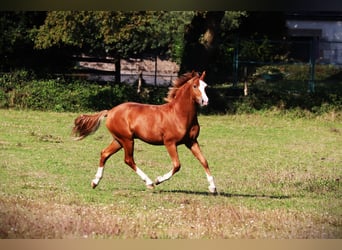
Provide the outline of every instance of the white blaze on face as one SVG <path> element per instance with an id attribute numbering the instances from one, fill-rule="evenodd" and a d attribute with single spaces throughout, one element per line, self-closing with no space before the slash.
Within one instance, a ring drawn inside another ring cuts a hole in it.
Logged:
<path id="1" fill-rule="evenodd" d="M 201 105 L 203 106 L 208 105 L 208 102 L 209 100 L 206 94 L 205 89 L 207 86 L 207 85 L 204 81 L 200 80 L 199 82 L 200 82 L 199 90 L 200 90 L 202 97 L 202 101 Z"/>

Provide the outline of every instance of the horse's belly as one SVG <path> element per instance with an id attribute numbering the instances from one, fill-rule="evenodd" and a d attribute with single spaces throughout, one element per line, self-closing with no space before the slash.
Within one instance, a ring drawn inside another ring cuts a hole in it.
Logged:
<path id="1" fill-rule="evenodd" d="M 135 138 L 141 139 L 141 140 L 150 144 L 158 145 L 162 145 L 163 143 L 163 135 L 158 127 L 152 125 L 150 126 L 143 126 L 140 124 L 139 126 L 135 128 L 133 133 Z"/>
<path id="2" fill-rule="evenodd" d="M 162 140 L 151 140 L 151 138 L 141 137 L 135 137 L 149 144 L 154 145 L 162 145 L 164 144 Z"/>

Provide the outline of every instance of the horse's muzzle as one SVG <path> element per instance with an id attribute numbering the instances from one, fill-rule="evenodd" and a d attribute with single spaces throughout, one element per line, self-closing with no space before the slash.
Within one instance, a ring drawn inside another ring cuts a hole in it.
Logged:
<path id="1" fill-rule="evenodd" d="M 206 101 L 202 100 L 201 102 L 201 106 L 207 106 L 208 104 L 208 100 Z"/>

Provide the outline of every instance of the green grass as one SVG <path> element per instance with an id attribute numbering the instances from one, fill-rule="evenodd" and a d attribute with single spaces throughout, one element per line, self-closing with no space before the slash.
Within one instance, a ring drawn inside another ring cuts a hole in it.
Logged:
<path id="1" fill-rule="evenodd" d="M 154 191 L 146 190 L 143 182 L 123 161 L 123 150 L 108 160 L 103 180 L 95 190 L 91 189 L 90 182 L 96 173 L 100 152 L 112 139 L 103 124 L 97 133 L 81 141 L 73 141 L 70 136 L 73 121 L 78 114 L 30 111 L 0 110 L 0 174 L 1 178 L 0 201 L 0 238 L 7 238 L 211 238 L 215 239 L 230 238 L 342 238 L 342 131 L 341 114 L 332 113 L 308 118 L 297 118 L 292 113 L 280 115 L 276 112 L 246 115 L 200 116 L 201 132 L 199 140 L 203 152 L 207 158 L 216 182 L 219 196 L 209 195 L 207 191 L 208 184 L 202 167 L 184 146 L 178 147 L 182 168 L 172 179 L 156 187 Z M 164 147 L 151 146 L 136 140 L 135 157 L 137 165 L 152 179 L 171 170 L 171 162 Z"/>

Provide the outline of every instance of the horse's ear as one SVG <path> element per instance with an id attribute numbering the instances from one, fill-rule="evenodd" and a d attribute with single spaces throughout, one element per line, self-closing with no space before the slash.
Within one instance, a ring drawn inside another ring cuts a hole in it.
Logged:
<path id="1" fill-rule="evenodd" d="M 205 74 L 206 76 L 206 71 L 202 71 L 204 72 L 201 74 L 200 80 L 204 80 Z"/>

